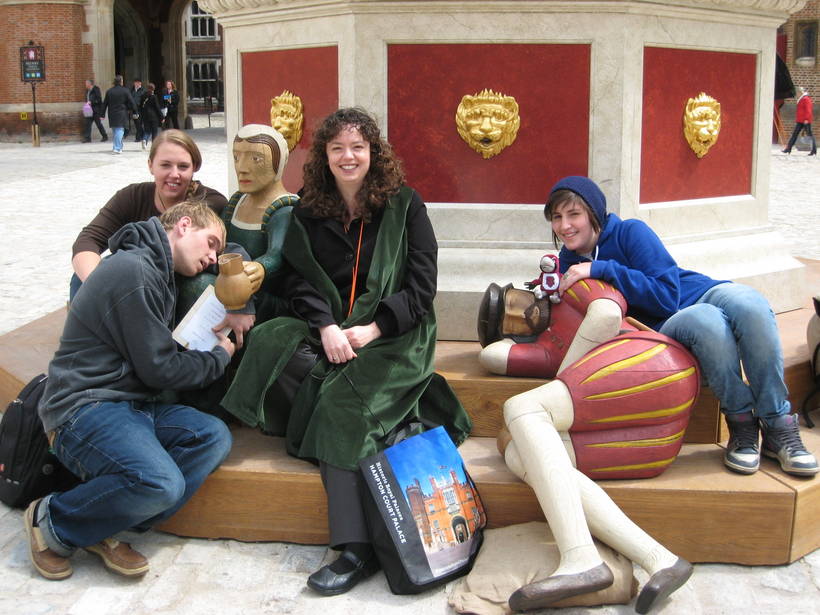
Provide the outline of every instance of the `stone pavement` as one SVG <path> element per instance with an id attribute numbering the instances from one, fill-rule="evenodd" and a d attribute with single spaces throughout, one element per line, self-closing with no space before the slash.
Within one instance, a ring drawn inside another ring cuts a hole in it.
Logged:
<path id="1" fill-rule="evenodd" d="M 447 604 L 447 587 L 416 596 L 391 596 L 383 575 L 375 575 L 346 595 L 321 599 L 305 587 L 305 580 L 325 559 L 331 560 L 324 547 L 271 543 L 244 543 L 228 540 L 186 539 L 158 532 L 125 537 L 151 559 L 151 571 L 141 580 L 126 580 L 107 572 L 96 557 L 82 552 L 73 557 L 74 576 L 62 582 L 45 581 L 30 566 L 20 512 L 0 504 L 0 614 L 98 615 L 189 614 L 305 614 L 314 613 L 372 615 L 443 615 L 453 613 Z M 75 236 L 116 190 L 132 182 L 150 181 L 145 154 L 135 142 L 127 140 L 123 156 L 112 156 L 110 143 L 45 143 L 38 149 L 26 144 L 0 143 L 0 226 L 4 247 L 0 262 L 0 335 L 62 306 L 67 299 L 71 248 Z M 686 615 L 782 612 L 791 614 L 820 613 L 820 549 L 788 566 L 760 567 L 714 564 L 697 564 L 692 580 L 655 612 Z M 797 151 L 788 157 L 772 146 L 771 203 L 770 220 L 786 237 L 793 255 L 820 260 L 820 160 Z M 195 176 L 205 184 L 228 194 L 228 156 L 223 128 L 203 128 L 192 132 L 203 153 L 204 166 Z M 564 609 L 562 613 L 632 614 L 632 606 L 613 606 L 594 609 Z M 638 568 L 635 575 L 642 584 L 647 576 Z"/>

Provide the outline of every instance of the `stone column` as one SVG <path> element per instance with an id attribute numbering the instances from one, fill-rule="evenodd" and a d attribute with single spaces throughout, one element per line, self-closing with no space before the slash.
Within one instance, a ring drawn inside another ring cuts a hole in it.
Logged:
<path id="1" fill-rule="evenodd" d="M 404 110 L 391 106 L 390 75 L 389 51 L 399 45 L 448 46 L 456 56 L 465 45 L 498 46 L 508 61 L 481 67 L 486 78 L 473 89 L 492 88 L 495 76 L 522 69 L 527 57 L 514 46 L 531 45 L 535 49 L 564 45 L 589 48 L 588 82 L 580 83 L 589 93 L 583 110 L 589 120 L 576 128 L 580 138 L 587 138 L 587 154 L 576 153 L 575 166 L 601 184 L 612 212 L 645 220 L 661 236 L 680 265 L 719 278 L 749 283 L 766 294 L 776 311 L 792 309 L 802 304 L 803 269 L 768 222 L 768 184 L 776 27 L 804 4 L 804 0 L 752 0 L 516 1 L 437 2 L 432 0 L 317 2 L 307 0 L 202 0 L 199 4 L 221 23 L 225 38 L 226 123 L 229 137 L 243 122 L 264 121 L 264 117 L 242 117 L 249 96 L 271 97 L 263 82 L 247 88 L 242 75 L 242 54 L 336 46 L 339 105 L 361 105 L 375 114 L 412 170 L 426 144 L 415 144 L 403 121 Z M 503 180 L 476 199 L 440 199 L 435 181 L 423 191 L 440 244 L 437 309 L 441 339 L 475 339 L 476 306 L 489 281 L 520 283 L 535 276 L 541 254 L 554 248 L 541 210 L 551 183 L 558 179 L 545 172 L 543 188 L 517 203 L 506 200 Z M 647 148 L 660 138 L 681 149 L 683 104 L 670 111 L 676 119 L 670 129 L 658 135 L 656 112 L 664 93 L 651 73 L 661 57 L 675 66 L 662 77 L 673 87 L 689 78 L 686 96 L 697 96 L 698 72 L 712 61 L 745 68 L 744 95 L 724 110 L 724 135 L 720 148 L 740 152 L 745 168 L 727 171 L 728 192 L 703 188 L 704 182 L 719 185 L 723 179 L 701 174 L 721 151 L 697 164 L 693 154 L 677 167 L 673 159 L 658 167 Z M 540 109 L 529 106 L 526 131 L 540 130 L 549 139 L 555 109 L 564 99 L 560 84 Z M 495 159 L 466 163 L 496 169 L 504 155 L 528 158 L 515 144 Z M 565 143 L 555 142 L 543 156 L 561 158 Z M 418 97 L 411 107 L 426 105 L 425 83 L 417 83 Z M 463 167 L 444 170 L 456 182 Z M 458 62 L 441 69 L 457 77 Z M 461 61 L 466 68 L 475 60 L 466 53 Z M 411 185 L 428 179 L 416 174 Z M 432 111 L 453 114 L 451 108 Z"/>
<path id="2" fill-rule="evenodd" d="M 91 0 L 85 4 L 86 21 L 88 25 L 88 30 L 83 37 L 83 42 L 92 45 L 92 63 L 93 77 L 103 93 L 111 86 L 115 72 L 114 23 L 114 0 Z"/>

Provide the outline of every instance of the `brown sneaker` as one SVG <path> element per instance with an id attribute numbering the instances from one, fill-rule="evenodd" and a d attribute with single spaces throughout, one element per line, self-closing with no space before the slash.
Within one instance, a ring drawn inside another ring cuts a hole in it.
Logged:
<path id="1" fill-rule="evenodd" d="M 44 577 L 51 580 L 62 580 L 72 575 L 73 571 L 68 558 L 60 556 L 49 548 L 46 544 L 39 527 L 34 525 L 34 516 L 37 505 L 43 498 L 33 501 L 27 508 L 24 515 L 24 525 L 29 542 L 30 558 L 36 570 Z"/>
<path id="2" fill-rule="evenodd" d="M 123 576 L 132 577 L 144 575 L 149 569 L 149 564 L 146 557 L 132 548 L 130 544 L 118 541 L 112 538 L 108 538 L 96 544 L 84 548 L 85 550 L 101 557 L 106 567 L 110 570 Z"/>

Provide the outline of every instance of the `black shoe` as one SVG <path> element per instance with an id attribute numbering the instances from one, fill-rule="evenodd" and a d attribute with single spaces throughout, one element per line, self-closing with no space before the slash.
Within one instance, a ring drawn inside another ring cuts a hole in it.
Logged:
<path id="1" fill-rule="evenodd" d="M 103 135 L 100 140 L 101 142 L 105 142 L 109 140 L 108 139 L 107 135 Z"/>
<path id="2" fill-rule="evenodd" d="M 760 461 L 759 434 L 759 427 L 758 422 L 751 412 L 736 414 L 726 414 L 725 418 L 730 434 L 724 458 L 725 465 L 733 471 L 744 474 L 753 474 L 758 470 Z"/>
<path id="3" fill-rule="evenodd" d="M 326 596 L 338 595 L 349 591 L 362 580 L 374 574 L 380 568 L 375 554 L 366 560 L 362 560 L 350 550 L 346 550 L 340 555 L 339 559 L 343 558 L 353 566 L 352 570 L 342 573 L 336 573 L 331 568 L 332 564 L 327 565 L 310 575 L 307 581 L 307 585 L 319 594 Z"/>
<path id="4" fill-rule="evenodd" d="M 790 154 L 791 149 L 785 149 L 781 150 L 781 152 L 786 154 Z"/>
<path id="5" fill-rule="evenodd" d="M 82 143 L 87 143 L 91 142 L 91 139 L 89 138 L 84 138 L 82 141 Z"/>
<path id="6" fill-rule="evenodd" d="M 508 603 L 513 612 L 542 609 L 567 598 L 604 589 L 612 585 L 614 578 L 610 568 L 604 562 L 582 573 L 555 575 L 523 586 L 510 595 Z"/>
<path id="7" fill-rule="evenodd" d="M 646 614 L 675 591 L 685 584 L 693 572 L 693 566 L 687 561 L 679 557 L 675 564 L 653 574 L 638 596 L 635 607 L 635 611 L 640 614 Z"/>

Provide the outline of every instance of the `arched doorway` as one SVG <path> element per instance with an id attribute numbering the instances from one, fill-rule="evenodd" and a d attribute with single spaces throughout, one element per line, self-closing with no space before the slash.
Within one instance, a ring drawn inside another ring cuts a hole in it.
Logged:
<path id="1" fill-rule="evenodd" d="M 460 516 L 453 517 L 452 524 L 453 533 L 455 540 L 459 543 L 463 543 L 470 537 L 470 533 L 468 525 L 465 519 Z"/>
<path id="2" fill-rule="evenodd" d="M 124 75 L 126 88 L 130 83 L 134 78 L 139 77 L 147 82 L 149 66 L 146 30 L 139 14 L 133 7 L 128 0 L 114 0 L 114 62 L 116 74 Z"/>

